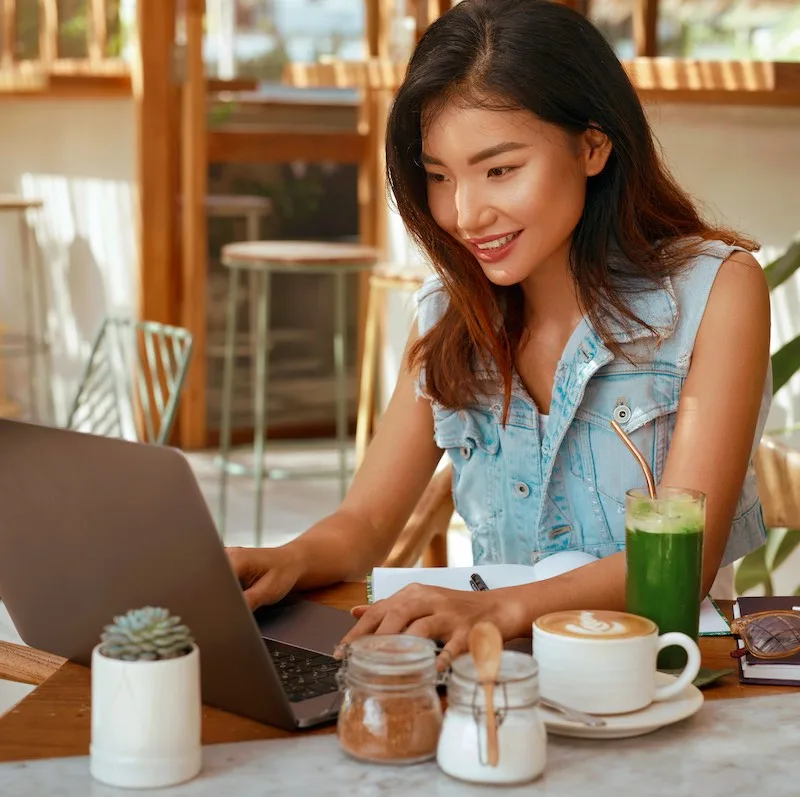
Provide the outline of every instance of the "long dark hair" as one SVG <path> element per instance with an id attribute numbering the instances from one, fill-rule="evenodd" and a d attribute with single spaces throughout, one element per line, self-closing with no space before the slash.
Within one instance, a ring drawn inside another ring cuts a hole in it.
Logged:
<path id="1" fill-rule="evenodd" d="M 588 179 L 585 208 L 572 237 L 570 263 L 581 306 L 604 343 L 618 356 L 623 351 L 611 332 L 612 324 L 649 326 L 632 312 L 627 298 L 633 285 L 656 287 L 697 253 L 705 241 L 717 239 L 754 249 L 757 244 L 728 230 L 715 228 L 703 221 L 689 196 L 680 188 L 661 162 L 641 103 L 621 63 L 597 29 L 583 15 L 551 0 L 464 0 L 430 26 L 416 48 L 389 115 L 386 148 L 388 182 L 400 214 L 413 239 L 427 252 L 449 297 L 448 308 L 439 322 L 411 348 L 411 364 L 425 369 L 425 388 L 431 398 L 450 408 L 463 407 L 485 390 L 474 370 L 476 359 L 494 363 L 505 394 L 505 412 L 510 402 L 514 356 L 524 332 L 521 289 L 492 286 L 471 254 L 435 223 L 428 207 L 425 172 L 420 163 L 423 124 L 453 98 L 475 107 L 527 109 L 541 119 L 576 134 L 593 127 L 604 132 L 613 148 L 603 172 Z"/>

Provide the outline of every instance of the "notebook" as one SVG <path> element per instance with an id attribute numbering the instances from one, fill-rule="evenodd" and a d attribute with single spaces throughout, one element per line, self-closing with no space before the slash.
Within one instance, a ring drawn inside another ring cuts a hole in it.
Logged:
<path id="1" fill-rule="evenodd" d="M 470 590 L 469 578 L 474 573 L 478 573 L 491 589 L 518 586 L 550 578 L 597 560 L 594 556 L 581 552 L 571 551 L 557 553 L 543 559 L 535 565 L 513 564 L 495 564 L 464 567 L 430 568 L 374 568 L 367 580 L 368 598 L 370 603 L 390 596 L 409 584 L 415 583 L 452 589 Z M 700 636 L 721 636 L 730 634 L 729 625 L 718 605 L 708 596 L 701 605 Z"/>
<path id="2" fill-rule="evenodd" d="M 747 653 L 738 660 L 740 682 L 751 684 L 796 685 L 800 680 L 800 653 L 785 658 L 774 660 L 759 659 Z M 757 597 L 741 597 L 734 603 L 733 612 L 735 618 L 758 612 L 778 609 L 787 610 L 800 605 L 800 596 L 759 596 Z M 737 646 L 743 649 L 744 643 L 737 638 Z"/>

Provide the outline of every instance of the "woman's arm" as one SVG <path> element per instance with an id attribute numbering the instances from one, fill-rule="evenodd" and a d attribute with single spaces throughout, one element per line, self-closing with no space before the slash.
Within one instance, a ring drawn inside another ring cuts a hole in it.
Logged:
<path id="1" fill-rule="evenodd" d="M 304 590 L 362 578 L 387 556 L 431 478 L 442 452 L 434 443 L 432 413 L 429 401 L 416 395 L 416 375 L 409 370 L 407 350 L 416 337 L 416 326 L 409 338 L 395 390 L 375 436 L 340 508 L 288 544 L 275 548 L 228 548 L 228 554 L 233 568 L 245 591 L 245 597 L 252 608 L 277 601 L 293 589 Z"/>
<path id="2" fill-rule="evenodd" d="M 443 452 L 435 444 L 431 404 L 428 400 L 416 394 L 416 376 L 408 367 L 408 349 L 418 335 L 414 326 L 403 356 L 399 377 L 390 402 L 343 502 L 337 511 L 316 524 L 286 547 L 302 552 L 307 570 L 296 586 L 306 589 L 341 581 L 361 579 L 387 556 L 430 480 Z"/>
<path id="3" fill-rule="evenodd" d="M 708 591 L 716 575 L 726 545 L 751 452 L 769 358 L 770 309 L 768 288 L 760 265 L 749 254 L 735 253 L 723 263 L 713 286 L 695 344 L 690 368 L 681 393 L 675 428 L 662 481 L 664 485 L 700 490 L 707 495 L 707 518 L 704 542 L 703 591 Z M 548 612 L 573 608 L 625 609 L 625 555 L 624 551 L 546 581 L 480 593 L 462 593 L 414 585 L 367 609 L 361 609 L 362 620 L 346 639 L 375 630 L 381 633 L 408 631 L 450 640 L 446 651 L 455 656 L 465 648 L 469 625 L 481 618 L 496 622 L 506 638 L 530 635 L 532 621 Z"/>

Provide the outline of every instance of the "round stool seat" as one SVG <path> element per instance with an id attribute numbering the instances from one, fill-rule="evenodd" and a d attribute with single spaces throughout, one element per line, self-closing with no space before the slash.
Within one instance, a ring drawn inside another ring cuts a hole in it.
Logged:
<path id="1" fill-rule="evenodd" d="M 426 267 L 418 265 L 408 266 L 399 266 L 395 264 L 379 264 L 373 270 L 370 276 L 370 283 L 371 287 L 412 291 L 419 289 L 428 275 L 432 272 Z"/>
<path id="2" fill-rule="evenodd" d="M 228 244 L 222 248 L 221 262 L 228 267 L 255 269 L 317 271 L 338 270 L 359 271 L 372 268 L 378 260 L 379 252 L 372 247 L 355 243 L 284 241 L 253 241 Z"/>
<path id="3" fill-rule="evenodd" d="M 6 194 L 0 194 L 0 211 L 23 211 L 31 209 L 40 209 L 43 205 L 43 200 L 36 198 L 27 198 L 22 196 Z"/>

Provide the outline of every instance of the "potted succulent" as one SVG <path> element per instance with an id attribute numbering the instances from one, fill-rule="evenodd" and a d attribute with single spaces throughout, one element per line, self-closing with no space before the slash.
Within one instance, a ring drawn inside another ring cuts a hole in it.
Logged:
<path id="1" fill-rule="evenodd" d="M 92 707 L 90 768 L 93 778 L 109 785 L 132 788 L 159 788 L 186 781 L 197 775 L 201 767 L 201 703 L 199 650 L 189 629 L 164 608 L 144 607 L 117 617 L 105 629 L 92 655 Z"/>

